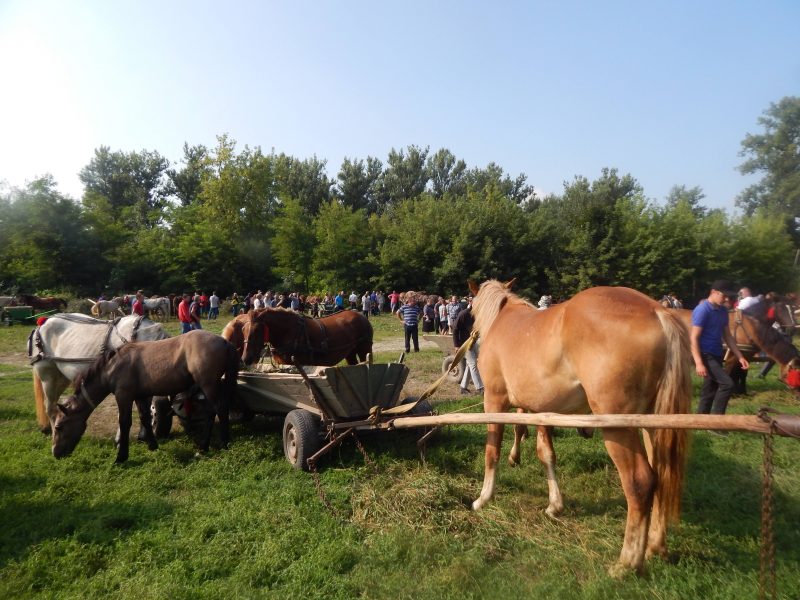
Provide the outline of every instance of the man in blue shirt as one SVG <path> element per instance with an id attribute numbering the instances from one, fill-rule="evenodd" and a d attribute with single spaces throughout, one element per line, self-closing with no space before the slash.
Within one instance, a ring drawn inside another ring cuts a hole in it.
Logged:
<path id="1" fill-rule="evenodd" d="M 724 280 L 718 280 L 713 283 L 707 300 L 702 301 L 692 312 L 691 349 L 698 376 L 705 378 L 696 412 L 704 414 L 724 414 L 730 397 L 733 391 L 733 382 L 723 365 L 723 341 L 738 360 L 742 369 L 748 369 L 749 364 L 742 354 L 730 332 L 728 310 L 723 304 L 727 295 L 735 294 L 732 284 Z"/>
<path id="2" fill-rule="evenodd" d="M 410 341 L 413 340 L 414 352 L 419 352 L 418 331 L 418 325 L 420 310 L 416 302 L 416 298 L 413 294 L 409 294 L 406 303 L 397 312 L 399 319 L 403 321 L 405 337 L 404 336 L 405 346 L 405 352 L 410 352 Z"/>

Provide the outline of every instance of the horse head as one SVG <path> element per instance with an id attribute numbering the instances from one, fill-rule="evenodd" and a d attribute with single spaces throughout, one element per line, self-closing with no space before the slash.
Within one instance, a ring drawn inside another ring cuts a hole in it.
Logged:
<path id="1" fill-rule="evenodd" d="M 243 315 L 242 329 L 243 345 L 241 353 L 242 360 L 247 366 L 253 363 L 261 356 L 264 346 L 269 340 L 269 329 L 266 322 L 270 309 L 263 309 L 259 310 L 251 310 L 247 315 Z"/>
<path id="2" fill-rule="evenodd" d="M 86 429 L 88 418 L 93 409 L 89 404 L 73 394 L 63 402 L 58 404 L 59 413 L 54 424 L 52 436 L 52 453 L 55 458 L 59 459 L 71 454 L 77 445 Z"/>

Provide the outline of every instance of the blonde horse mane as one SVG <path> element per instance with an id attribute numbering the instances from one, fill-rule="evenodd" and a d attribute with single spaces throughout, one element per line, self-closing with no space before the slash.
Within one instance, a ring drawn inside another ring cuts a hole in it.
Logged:
<path id="1" fill-rule="evenodd" d="M 473 300 L 472 311 L 475 320 L 472 328 L 482 334 L 487 332 L 503 307 L 509 303 L 529 306 L 532 310 L 536 309 L 531 303 L 510 291 L 508 284 L 492 279 L 481 284 L 479 292 Z"/>

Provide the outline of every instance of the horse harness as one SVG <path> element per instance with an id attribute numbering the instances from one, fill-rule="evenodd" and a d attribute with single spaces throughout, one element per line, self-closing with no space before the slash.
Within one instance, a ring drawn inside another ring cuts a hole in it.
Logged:
<path id="1" fill-rule="evenodd" d="M 100 348 L 99 354 L 92 357 L 78 358 L 51 356 L 47 355 L 40 332 L 40 326 L 31 331 L 28 340 L 28 353 L 31 365 L 45 359 L 60 362 L 66 362 L 85 363 L 94 362 L 99 356 L 103 356 L 107 351 L 113 333 L 116 332 L 124 345 L 130 342 L 136 341 L 139 329 L 144 318 L 143 316 L 138 316 L 134 324 L 131 334 L 130 340 L 126 339 L 118 330 L 118 325 L 122 317 L 118 317 L 112 321 L 106 323 L 98 322 L 89 322 L 65 315 L 60 315 L 49 318 L 56 318 L 82 324 L 97 325 L 105 325 L 107 330 Z M 32 354 L 34 346 L 38 351 L 36 355 Z"/>
<path id="2" fill-rule="evenodd" d="M 288 357 L 290 362 L 294 362 L 294 356 L 301 353 L 308 353 L 312 358 L 312 363 L 315 354 L 325 354 L 329 351 L 327 329 L 322 321 L 318 319 L 309 319 L 315 322 L 320 329 L 322 340 L 318 348 L 316 348 L 312 345 L 308 330 L 306 323 L 307 318 L 298 314 L 297 322 L 297 335 L 293 336 L 291 346 L 278 347 L 278 346 L 265 341 L 265 346 L 269 346 L 271 352 L 279 355 Z M 301 345 L 301 339 L 305 341 L 305 345 Z"/>

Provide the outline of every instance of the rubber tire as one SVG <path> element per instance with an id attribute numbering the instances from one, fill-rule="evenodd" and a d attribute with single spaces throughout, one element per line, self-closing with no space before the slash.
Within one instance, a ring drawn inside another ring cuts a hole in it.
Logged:
<path id="1" fill-rule="evenodd" d="M 427 416 L 435 413 L 432 406 L 428 400 L 424 400 L 415 406 L 413 410 L 408 413 L 404 416 Z M 422 427 L 409 428 L 405 430 L 417 437 L 420 437 L 427 433 L 431 428 L 430 426 L 420 426 Z M 417 396 L 411 396 L 404 399 L 401 403 L 403 405 L 417 402 Z"/>
<path id="2" fill-rule="evenodd" d="M 321 421 L 319 417 L 310 412 L 303 409 L 295 409 L 287 414 L 283 426 L 283 444 L 284 454 L 289 463 L 296 469 L 309 470 L 307 459 L 316 453 L 320 448 L 320 429 Z"/>
<path id="3" fill-rule="evenodd" d="M 163 396 L 153 396 L 151 404 L 151 425 L 156 439 L 164 439 L 168 437 L 172 428 L 173 414 L 171 403 L 169 397 Z"/>
<path id="4" fill-rule="evenodd" d="M 442 373 L 448 373 L 447 380 L 454 383 L 460 384 L 463 376 L 465 363 L 463 359 L 456 368 L 452 365 L 454 357 L 453 355 L 449 355 L 444 358 L 442 365 Z"/>

